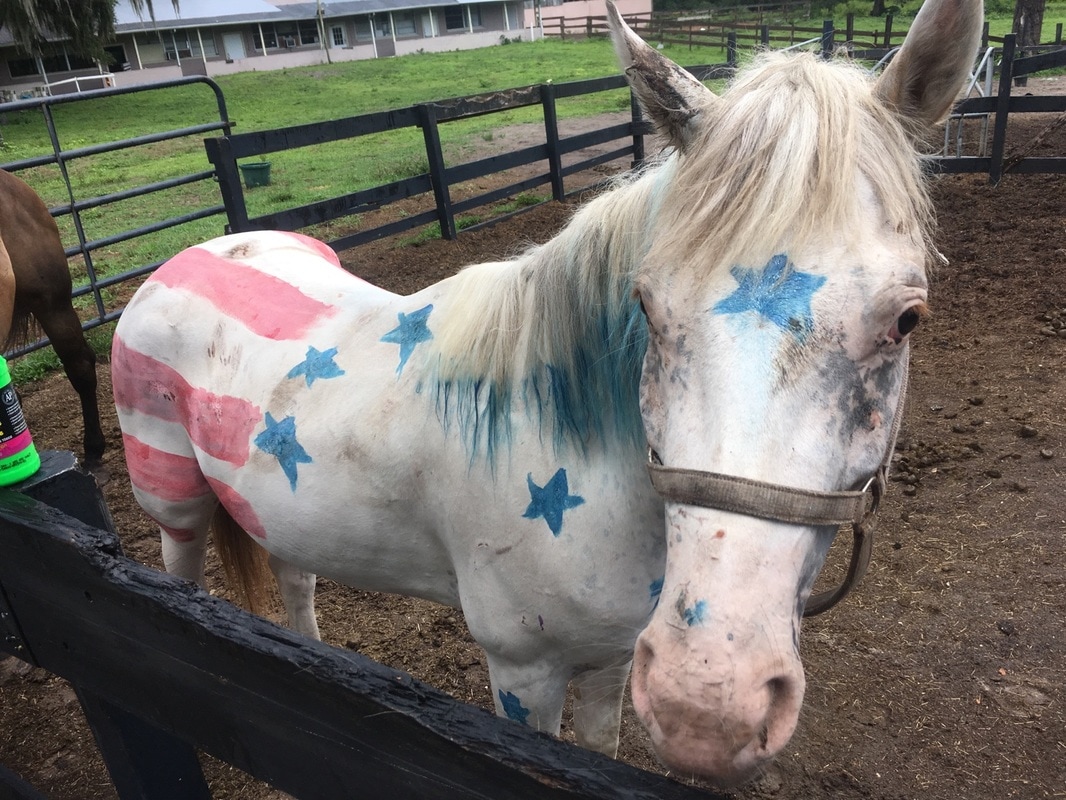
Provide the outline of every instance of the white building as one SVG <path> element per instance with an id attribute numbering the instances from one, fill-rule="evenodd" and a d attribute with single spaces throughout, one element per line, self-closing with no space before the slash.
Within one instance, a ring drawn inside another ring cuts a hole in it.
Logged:
<path id="1" fill-rule="evenodd" d="M 295 2 L 291 0 L 180 0 L 178 14 L 167 0 L 154 1 L 155 19 L 139 16 L 126 0 L 118 0 L 116 7 L 116 40 L 106 49 L 114 60 L 112 64 L 99 64 L 69 55 L 62 41 L 57 41 L 52 52 L 37 58 L 18 51 L 6 29 L 0 32 L 0 91 L 7 100 L 21 96 L 98 88 L 102 85 L 135 85 L 195 74 L 213 76 L 239 72 L 383 57 L 422 51 L 442 51 L 482 47 L 501 43 L 502 39 L 531 38 L 531 30 L 524 27 L 524 0 L 350 0 L 343 2 Z"/>

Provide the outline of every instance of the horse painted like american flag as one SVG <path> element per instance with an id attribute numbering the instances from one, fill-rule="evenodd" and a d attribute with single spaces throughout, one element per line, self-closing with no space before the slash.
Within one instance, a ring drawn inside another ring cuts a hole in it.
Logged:
<path id="1" fill-rule="evenodd" d="M 292 626 L 317 637 L 313 605 L 316 572 L 360 588 L 415 595 L 462 608 L 471 632 L 486 652 L 497 713 L 557 733 L 567 684 L 575 685 L 574 727 L 579 743 L 611 754 L 616 750 L 621 699 L 632 660 L 634 704 L 660 757 L 676 772 L 733 784 L 749 776 L 786 744 L 796 723 L 805 687 L 798 647 L 801 615 L 836 527 L 834 514 L 795 513 L 796 501 L 853 505 L 890 454 L 903 393 L 910 335 L 925 307 L 930 215 L 914 136 L 948 111 L 976 50 L 982 16 L 978 0 L 926 0 L 898 56 L 874 84 L 862 70 L 804 55 L 764 55 L 721 98 L 637 38 L 609 5 L 613 38 L 632 88 L 674 146 L 663 159 L 584 206 L 556 238 L 509 261 L 477 265 L 408 297 L 390 294 L 345 273 L 329 248 L 299 235 L 267 231 L 219 238 L 179 254 L 144 282 L 116 329 L 111 374 L 136 499 L 161 526 L 166 569 L 202 583 L 209 522 L 218 513 L 216 538 L 265 548 Z M 759 506 L 767 496 L 787 507 L 770 515 Z"/>

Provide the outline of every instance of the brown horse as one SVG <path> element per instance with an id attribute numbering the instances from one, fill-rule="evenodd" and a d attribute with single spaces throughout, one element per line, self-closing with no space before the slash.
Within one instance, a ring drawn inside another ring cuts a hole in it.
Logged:
<path id="1" fill-rule="evenodd" d="M 83 447 L 86 467 L 94 470 L 101 466 L 105 443 L 99 415 L 95 353 L 86 341 L 80 320 L 72 305 L 72 281 L 58 228 L 47 207 L 34 190 L 19 178 L 0 169 L 0 323 L 0 341 L 4 342 L 6 351 L 29 340 L 32 329 L 31 316 L 50 341 L 73 387 L 80 399 L 84 428 Z"/>

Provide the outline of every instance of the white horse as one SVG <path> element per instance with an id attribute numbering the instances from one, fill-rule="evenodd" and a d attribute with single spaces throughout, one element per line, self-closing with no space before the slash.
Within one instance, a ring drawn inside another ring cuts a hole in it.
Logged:
<path id="1" fill-rule="evenodd" d="M 925 309 L 931 216 L 915 141 L 949 109 L 977 46 L 981 13 L 977 0 L 927 0 L 896 60 L 874 85 L 859 68 L 806 55 L 765 55 L 720 97 L 639 40 L 611 8 L 613 39 L 633 88 L 673 147 L 663 159 L 584 206 L 556 238 L 510 261 L 477 265 L 409 297 L 396 296 L 347 274 L 327 246 L 280 231 L 226 236 L 180 253 L 151 276 L 127 307 L 116 332 L 111 366 L 130 475 L 138 501 L 160 525 L 166 569 L 202 583 L 209 522 L 230 519 L 267 551 L 292 627 L 317 637 L 313 598 L 316 573 L 366 589 L 414 595 L 462 608 L 471 632 L 486 651 L 497 713 L 557 733 L 567 684 L 573 682 L 578 743 L 613 755 L 617 747 L 621 698 L 635 650 L 632 698 L 659 755 L 676 772 L 731 784 L 745 779 L 786 744 L 796 724 L 805 684 L 798 646 L 802 610 L 837 527 L 890 452 L 903 393 L 909 335 Z"/>

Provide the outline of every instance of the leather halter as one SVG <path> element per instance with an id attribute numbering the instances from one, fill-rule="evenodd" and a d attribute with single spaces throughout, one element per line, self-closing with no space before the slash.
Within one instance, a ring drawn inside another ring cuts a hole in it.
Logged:
<path id="1" fill-rule="evenodd" d="M 692 469 L 664 467 L 656 454 L 649 446 L 648 469 L 652 485 L 664 500 L 793 524 L 817 526 L 851 525 L 853 536 L 851 559 L 844 580 L 835 588 L 811 595 L 802 614 L 807 617 L 823 613 L 839 603 L 865 575 L 871 558 L 877 510 L 887 487 L 887 476 L 901 421 L 908 380 L 909 352 L 904 355 L 904 366 L 900 393 L 885 456 L 875 473 L 858 490 L 825 492 L 801 489 L 739 477 Z"/>

